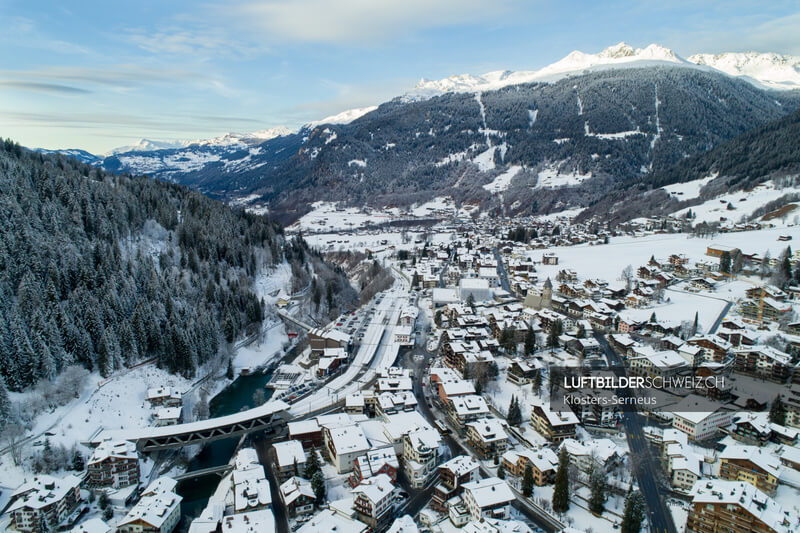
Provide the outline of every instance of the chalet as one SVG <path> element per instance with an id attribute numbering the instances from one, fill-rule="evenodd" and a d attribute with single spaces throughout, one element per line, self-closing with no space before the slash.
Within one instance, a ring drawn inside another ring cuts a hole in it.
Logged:
<path id="1" fill-rule="evenodd" d="M 298 440 L 289 440 L 284 442 L 278 442 L 273 444 L 273 451 L 275 459 L 275 465 L 277 472 L 277 476 L 281 482 L 285 481 L 291 477 L 301 475 L 305 468 L 306 461 L 306 457 L 302 443 Z"/>
<path id="2" fill-rule="evenodd" d="M 797 365 L 793 363 L 790 355 L 767 345 L 755 345 L 734 349 L 734 370 L 741 373 L 761 377 L 779 383 L 786 383 Z"/>
<path id="3" fill-rule="evenodd" d="M 759 447 L 734 444 L 729 444 L 720 455 L 720 467 L 719 474 L 720 478 L 730 481 L 743 481 L 749 483 L 766 494 L 772 495 L 776 492 L 781 469 L 780 461 L 771 453 Z"/>
<path id="4" fill-rule="evenodd" d="M 300 441 L 305 449 L 321 447 L 323 444 L 323 433 L 322 428 L 316 419 L 302 420 L 304 421 L 290 422 L 287 425 L 289 439 Z"/>
<path id="5" fill-rule="evenodd" d="M 374 528 L 379 528 L 383 525 L 387 525 L 393 514 L 394 504 L 396 496 L 394 486 L 390 478 L 384 474 L 380 474 L 367 480 L 351 490 L 354 497 L 353 507 L 359 520 Z"/>
<path id="6" fill-rule="evenodd" d="M 100 443 L 94 450 L 87 463 L 87 472 L 86 485 L 93 488 L 101 487 L 120 488 L 139 484 L 140 474 L 139 456 L 134 442 L 107 440 Z"/>
<path id="7" fill-rule="evenodd" d="M 491 518 L 505 520 L 510 517 L 510 505 L 516 498 L 506 482 L 496 477 L 492 477 L 463 484 L 463 500 L 473 520 L 479 522 L 486 518 Z"/>
<path id="8" fill-rule="evenodd" d="M 707 256 L 712 257 L 719 258 L 726 252 L 732 255 L 736 252 L 741 251 L 737 248 L 720 244 L 712 244 L 707 247 L 706 254 Z"/>
<path id="9" fill-rule="evenodd" d="M 365 480 L 380 474 L 386 474 L 394 482 L 396 481 L 399 468 L 399 461 L 394 446 L 389 445 L 373 449 L 356 459 L 353 472 L 350 478 L 350 483 L 353 488 Z"/>
<path id="10" fill-rule="evenodd" d="M 175 529 L 180 519 L 180 505 L 183 497 L 171 492 L 155 492 L 144 495 L 117 525 L 117 532 L 122 533 L 170 533 Z"/>
<path id="11" fill-rule="evenodd" d="M 769 496 L 748 483 L 722 480 L 701 480 L 696 482 L 690 493 L 692 498 L 688 513 L 686 530 L 694 532 L 719 531 L 746 531 L 754 533 L 790 533 L 798 530 L 800 526 L 800 516 L 795 512 L 784 508 Z"/>
<path id="12" fill-rule="evenodd" d="M 460 455 L 439 466 L 438 470 L 439 478 L 439 482 L 435 487 L 431 502 L 431 506 L 436 510 L 442 512 L 446 512 L 446 502 L 457 495 L 461 494 L 464 484 L 471 482 L 477 479 L 477 475 L 480 465 L 477 460 L 469 456 L 464 455 Z"/>
<path id="13" fill-rule="evenodd" d="M 502 460 L 503 467 L 506 473 L 522 480 L 529 464 L 532 468 L 534 483 L 539 486 L 543 486 L 553 483 L 558 466 L 558 457 L 553 450 L 547 447 L 543 447 L 536 451 L 525 448 L 520 450 L 510 450 L 504 453 Z"/>
<path id="14" fill-rule="evenodd" d="M 490 413 L 487 405 L 483 397 L 476 395 L 464 395 L 451 398 L 447 405 L 448 415 L 454 426 L 458 428 L 461 432 L 465 431 L 467 424 L 489 416 Z"/>
<path id="15" fill-rule="evenodd" d="M 281 499 L 290 517 L 295 518 L 313 514 L 316 497 L 311 484 L 308 480 L 293 475 L 279 486 Z"/>
<path id="16" fill-rule="evenodd" d="M 706 352 L 706 360 L 717 362 L 724 362 L 727 360 L 727 356 L 732 347 L 730 343 L 715 335 L 705 335 L 701 336 L 696 336 L 689 339 L 688 344 L 704 348 Z"/>
<path id="17" fill-rule="evenodd" d="M 554 443 L 558 443 L 567 438 L 574 437 L 578 421 L 577 417 L 570 411 L 557 412 L 551 410 L 549 406 L 541 402 L 533 404 L 531 419 L 531 423 L 536 431 L 542 435 L 548 440 Z"/>
<path id="18" fill-rule="evenodd" d="M 180 407 L 182 404 L 182 393 L 171 387 L 158 387 L 156 388 L 151 388 L 147 390 L 145 399 L 149 403 L 151 407 Z"/>
<path id="19" fill-rule="evenodd" d="M 5 511 L 11 518 L 11 526 L 18 531 L 29 532 L 38 532 L 52 528 L 55 529 L 75 511 L 81 501 L 80 492 L 81 478 L 71 475 L 60 479 L 46 475 L 39 475 L 24 483 L 13 492 L 10 497 L 11 502 Z"/>
<path id="20" fill-rule="evenodd" d="M 487 417 L 466 424 L 466 435 L 469 443 L 477 453 L 484 460 L 500 456 L 505 450 L 508 444 L 508 437 L 501 421 L 495 418 Z"/>
<path id="21" fill-rule="evenodd" d="M 518 385 L 522 385 L 533 382 L 541 370 L 542 365 L 538 360 L 532 359 L 530 361 L 526 361 L 520 358 L 514 358 L 507 371 L 507 380 Z"/>

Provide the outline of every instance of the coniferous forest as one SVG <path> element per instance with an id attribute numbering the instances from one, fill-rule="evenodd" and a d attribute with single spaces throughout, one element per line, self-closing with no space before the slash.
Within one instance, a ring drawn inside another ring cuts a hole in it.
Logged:
<path id="1" fill-rule="evenodd" d="M 166 370 L 191 378 L 200 366 L 216 357 L 221 347 L 258 328 L 268 311 L 253 290 L 254 277 L 287 260 L 293 272 L 316 278 L 347 298 L 357 297 L 340 270 L 331 268 L 308 251 L 304 241 L 285 243 L 282 228 L 267 218 L 234 210 L 187 188 L 145 178 L 111 174 L 73 159 L 29 151 L 10 141 L 0 142 L 0 344 L 0 372 L 8 390 L 19 391 L 44 379 L 53 379 L 67 366 L 79 365 L 103 375 L 152 357 Z"/>

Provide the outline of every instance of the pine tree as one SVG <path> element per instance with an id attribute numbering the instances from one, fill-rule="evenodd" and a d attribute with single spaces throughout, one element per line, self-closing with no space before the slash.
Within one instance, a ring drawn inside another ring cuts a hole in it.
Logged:
<path id="1" fill-rule="evenodd" d="M 781 396 L 777 396 L 773 402 L 769 414 L 769 418 L 770 422 L 783 426 L 785 425 L 786 419 L 786 409 L 780 397 Z"/>
<path id="2" fill-rule="evenodd" d="M 234 379 L 234 370 L 232 362 L 232 358 L 229 358 L 228 361 L 226 372 L 226 378 L 230 380 Z"/>
<path id="3" fill-rule="evenodd" d="M 589 481 L 590 489 L 589 510 L 598 515 L 602 513 L 607 497 L 606 493 L 607 489 L 607 483 L 605 471 L 598 464 L 593 464 L 591 469 Z"/>
<path id="4" fill-rule="evenodd" d="M 731 255 L 729 251 L 725 251 L 720 255 L 719 264 L 719 268 L 720 272 L 725 273 L 730 273 L 732 261 L 731 260 Z"/>
<path id="5" fill-rule="evenodd" d="M 326 486 L 324 477 L 321 471 L 317 471 L 313 476 L 311 480 L 312 488 L 315 494 L 317 505 L 321 505 L 324 501 L 326 497 Z"/>
<path id="6" fill-rule="evenodd" d="M 72 468 L 74 471 L 81 472 L 85 469 L 85 462 L 83 457 L 79 450 L 75 449 L 72 460 Z"/>
<path id="7" fill-rule="evenodd" d="M 639 533 L 641 529 L 645 514 L 645 505 L 641 493 L 637 492 L 631 492 L 626 499 L 623 517 L 620 530 L 621 533 Z"/>
<path id="8" fill-rule="evenodd" d="M 541 370 L 537 370 L 534 376 L 532 385 L 532 389 L 535 394 L 537 394 L 540 392 L 542 385 L 542 375 Z"/>
<path id="9" fill-rule="evenodd" d="M 559 513 L 565 513 L 569 507 L 569 495 L 568 478 L 569 458 L 565 447 L 562 447 L 559 453 L 559 465 L 556 474 L 553 494 L 552 499 L 552 506 L 554 510 Z"/>
<path id="10" fill-rule="evenodd" d="M 0 375 L 0 431 L 11 421 L 11 405 L 4 379 Z"/>
<path id="11" fill-rule="evenodd" d="M 505 479 L 506 475 L 505 474 L 505 468 L 504 463 L 501 459 L 499 464 L 498 466 L 497 473 L 497 477 L 501 479 Z"/>
<path id="12" fill-rule="evenodd" d="M 316 449 L 312 449 L 309 455 L 306 465 L 304 473 L 306 479 L 312 479 L 315 474 L 321 471 L 321 467 L 319 462 L 318 453 Z"/>
<path id="13" fill-rule="evenodd" d="M 534 353 L 536 346 L 536 339 L 533 327 L 529 325 L 529 327 L 527 330 L 524 341 L 524 350 L 526 355 L 530 355 Z"/>
<path id="14" fill-rule="evenodd" d="M 526 466 L 522 482 L 522 491 L 524 496 L 529 497 L 533 494 L 534 485 L 534 481 L 532 465 L 529 462 Z"/>

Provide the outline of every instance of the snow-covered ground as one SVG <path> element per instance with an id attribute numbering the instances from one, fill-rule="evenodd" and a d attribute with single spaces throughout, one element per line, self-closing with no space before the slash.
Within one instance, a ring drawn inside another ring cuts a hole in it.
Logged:
<path id="1" fill-rule="evenodd" d="M 385 249 L 389 246 L 393 246 L 397 249 L 411 250 L 423 244 L 414 242 L 422 238 L 421 233 L 408 232 L 406 243 L 403 239 L 403 232 L 397 231 L 395 232 L 341 234 L 337 233 L 312 234 L 304 236 L 309 245 L 324 251 L 338 251 L 343 250 L 364 251 L 368 248 L 373 251 Z M 451 240 L 453 234 L 449 232 L 430 233 L 430 240 L 432 244 L 447 242 Z"/>
<path id="2" fill-rule="evenodd" d="M 499 175 L 490 183 L 482 186 L 484 189 L 492 193 L 497 193 L 505 191 L 510 185 L 513 178 L 518 174 L 522 167 L 515 165 L 510 167 L 507 171 Z"/>
<path id="3" fill-rule="evenodd" d="M 191 420 L 193 407 L 197 399 L 193 386 L 193 381 L 160 369 L 153 362 L 135 368 L 118 372 L 106 379 L 95 373 L 89 375 L 81 391 L 76 391 L 79 397 L 67 404 L 52 411 L 41 414 L 34 419 L 28 435 L 38 435 L 48 432 L 51 445 L 62 445 L 68 448 L 87 440 L 100 429 L 135 429 L 154 425 L 151 417 L 155 411 L 144 401 L 148 388 L 170 386 L 184 393 L 183 420 Z M 237 370 L 246 367 L 254 368 L 262 365 L 281 353 L 283 344 L 288 341 L 282 322 L 275 322 L 273 326 L 266 329 L 261 341 L 239 349 L 234 357 L 234 365 Z M 288 285 L 291 275 L 288 265 L 281 265 L 258 278 L 255 289 L 258 295 L 265 298 L 268 303 L 274 302 L 275 298 L 272 293 Z M 31 473 L 13 464 L 10 454 L 0 455 L 0 485 L 14 489 Z M 208 381 L 206 385 L 212 397 L 230 382 L 226 379 Z M 10 393 L 10 399 L 23 405 L 33 392 Z M 41 450 L 40 444 L 26 447 L 25 454 Z M 209 372 L 209 368 L 200 368 L 197 379 Z M 33 442 L 40 443 L 44 441 L 43 437 Z M 88 449 L 83 449 L 84 455 L 88 454 Z"/>
<path id="4" fill-rule="evenodd" d="M 549 167 L 542 170 L 538 173 L 538 180 L 535 188 L 554 188 L 567 187 L 580 184 L 582 182 L 592 177 L 591 172 L 585 174 L 581 174 L 577 172 L 561 172 L 558 168 Z"/>
<path id="5" fill-rule="evenodd" d="M 104 379 L 97 373 L 90 375 L 76 400 L 51 412 L 40 415 L 35 420 L 30 433 L 36 435 L 46 431 L 52 434 L 49 438 L 52 445 L 63 445 L 68 448 L 87 439 L 103 426 L 109 429 L 126 429 L 153 426 L 151 416 L 154 412 L 145 401 L 146 390 L 152 387 L 169 386 L 183 392 L 191 389 L 191 381 L 158 368 L 152 363 Z M 0 478 L 4 486 L 15 487 L 32 473 L 14 465 L 9 454 L 0 456 Z M 38 445 L 25 447 L 24 454 L 42 450 Z M 13 400 L 18 402 L 25 393 L 11 395 Z M 43 442 L 44 436 L 34 442 Z"/>
<path id="6" fill-rule="evenodd" d="M 290 230 L 311 231 L 332 231 L 353 229 L 369 225 L 385 223 L 392 219 L 392 214 L 397 215 L 398 211 L 375 211 L 352 207 L 341 207 L 335 202 L 318 201 L 312 204 L 313 209 L 289 227 Z"/>
<path id="7" fill-rule="evenodd" d="M 728 221 L 738 222 L 742 219 L 748 217 L 756 210 L 764 205 L 785 195 L 800 193 L 800 187 L 777 188 L 771 180 L 755 187 L 753 190 L 745 192 L 741 191 L 725 194 L 696 206 L 679 210 L 673 214 L 680 217 L 690 209 L 696 218 L 691 221 L 696 224 L 702 222 L 718 222 L 724 219 Z M 676 191 L 685 190 L 685 195 L 679 197 L 684 200 L 692 198 L 691 194 L 696 189 L 695 198 L 699 192 L 699 185 L 693 182 L 683 184 L 670 186 Z M 769 223 L 779 226 L 794 225 L 799 221 L 795 220 L 800 211 L 794 210 L 783 221 L 780 217 L 769 220 Z M 704 177 L 700 182 L 709 179 Z M 729 203 L 733 209 L 728 209 Z"/>
<path id="8" fill-rule="evenodd" d="M 663 187 L 663 189 L 671 196 L 681 200 L 688 200 L 696 198 L 700 195 L 700 191 L 704 186 L 717 177 L 717 172 L 711 175 L 697 180 L 681 183 L 674 184 Z"/>
<path id="9" fill-rule="evenodd" d="M 640 237 L 626 236 L 612 238 L 607 245 L 586 245 L 556 247 L 532 251 L 527 254 L 538 262 L 542 260 L 542 253 L 553 252 L 559 257 L 559 265 L 536 265 L 539 278 L 543 279 L 548 276 L 554 280 L 560 269 L 573 268 L 581 278 L 600 278 L 613 282 L 618 280 L 623 269 L 628 265 L 636 267 L 646 264 L 651 256 L 663 259 L 674 253 L 687 255 L 690 260 L 715 260 L 705 255 L 707 247 L 711 244 L 719 244 L 738 247 L 744 252 L 763 254 L 768 249 L 772 257 L 778 257 L 788 244 L 777 240 L 780 235 L 788 235 L 800 239 L 800 227 L 774 228 L 745 232 L 723 233 L 710 238 L 697 238 L 684 234 L 656 234 Z"/>

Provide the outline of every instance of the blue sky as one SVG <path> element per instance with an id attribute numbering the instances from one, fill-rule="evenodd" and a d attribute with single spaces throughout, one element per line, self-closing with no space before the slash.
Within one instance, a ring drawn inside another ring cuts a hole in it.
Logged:
<path id="1" fill-rule="evenodd" d="M 244 132 L 284 125 L 291 128 L 347 109 L 380 103 L 409 89 L 422 77 L 433 79 L 464 73 L 478 74 L 497 69 L 538 69 L 574 51 L 597 52 L 622 40 L 640 48 L 655 41 L 685 56 L 693 53 L 754 50 L 800 55 L 800 4 L 796 1 L 746 2 L 737 1 L 671 1 L 545 2 L 533 0 L 232 0 L 225 2 L 142 0 L 130 3 L 89 0 L 74 2 L 0 0 L 0 134 L 32 147 L 81 148 L 100 153 L 143 137 L 154 139 L 190 139 L 211 137 L 230 131 Z"/>

